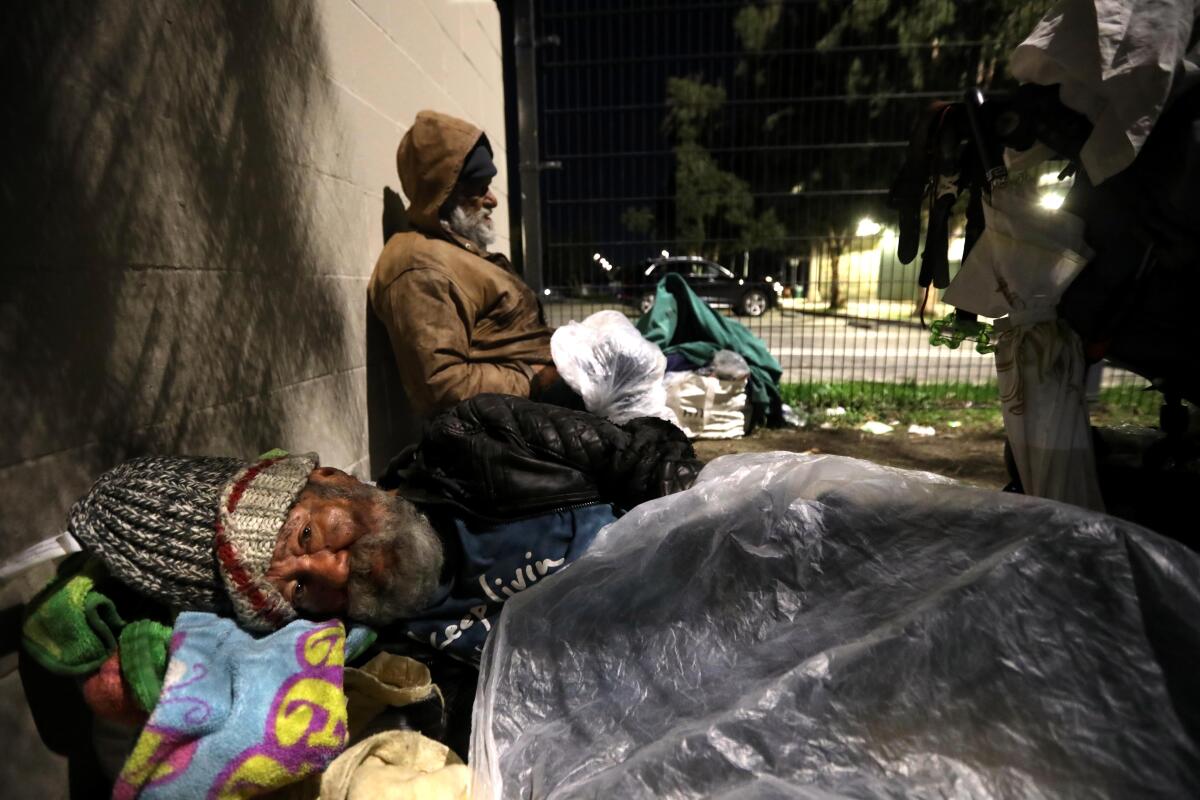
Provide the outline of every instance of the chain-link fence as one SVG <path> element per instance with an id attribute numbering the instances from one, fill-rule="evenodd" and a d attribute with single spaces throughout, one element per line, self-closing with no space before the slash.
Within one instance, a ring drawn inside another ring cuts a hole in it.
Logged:
<path id="1" fill-rule="evenodd" d="M 904 266 L 897 258 L 896 218 L 885 202 L 916 116 L 934 99 L 958 100 L 966 86 L 1004 87 L 1005 57 L 1048 7 L 1046 0 L 985 0 L 965 4 L 943 0 L 770 0 L 754 3 L 731 0 L 541 0 L 536 3 L 538 120 L 540 143 L 544 289 L 551 318 L 557 325 L 605 306 L 639 313 L 664 270 L 683 271 L 698 292 L 735 315 L 765 341 L 784 367 L 784 382 L 806 385 L 853 383 L 869 393 L 891 393 L 898 387 L 982 385 L 994 380 L 994 361 L 967 342 L 956 349 L 932 346 L 920 320 L 933 321 L 951 310 L 916 285 L 919 260 Z M 1102 377 L 1107 402 L 1144 402 L 1132 389 L 1145 382 L 1110 367 Z M 949 245 L 952 275 L 962 254 L 961 218 Z M 1044 186 L 1048 206 L 1063 193 L 1048 165 Z M 651 260 L 691 256 L 690 262 Z"/>

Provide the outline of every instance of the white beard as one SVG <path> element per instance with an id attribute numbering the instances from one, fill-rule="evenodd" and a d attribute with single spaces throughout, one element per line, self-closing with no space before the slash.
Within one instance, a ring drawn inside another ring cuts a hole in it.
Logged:
<path id="1" fill-rule="evenodd" d="M 496 237 L 489 209 L 482 208 L 473 212 L 468 212 L 460 206 L 455 206 L 451 212 L 449 219 L 445 221 L 445 225 L 454 233 L 466 239 L 482 250 L 486 251 Z"/>

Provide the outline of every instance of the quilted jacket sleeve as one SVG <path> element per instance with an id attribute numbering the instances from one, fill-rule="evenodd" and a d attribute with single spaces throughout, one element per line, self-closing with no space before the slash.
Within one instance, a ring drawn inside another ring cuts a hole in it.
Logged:
<path id="1" fill-rule="evenodd" d="M 701 467 L 686 436 L 674 425 L 652 418 L 640 418 L 620 426 L 594 415 L 510 396 L 484 394 L 463 402 L 430 421 L 420 448 L 421 468 L 452 489 L 460 503 L 481 504 L 510 516 L 522 509 L 539 510 L 602 499 L 626 510 L 642 502 L 690 487 Z"/>

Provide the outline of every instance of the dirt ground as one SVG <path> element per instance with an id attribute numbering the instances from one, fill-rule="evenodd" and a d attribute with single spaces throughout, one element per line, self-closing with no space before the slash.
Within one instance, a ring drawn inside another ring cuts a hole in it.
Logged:
<path id="1" fill-rule="evenodd" d="M 885 435 L 875 435 L 852 429 L 810 430 L 800 428 L 760 429 L 745 438 L 727 440 L 699 440 L 694 443 L 699 458 L 706 462 L 718 456 L 733 453 L 774 451 L 809 452 L 849 456 L 897 467 L 930 471 L 981 487 L 999 489 L 1008 482 L 1003 457 L 1004 440 L 1002 431 L 970 431 L 943 433 L 928 437 L 911 435 L 901 430 Z"/>

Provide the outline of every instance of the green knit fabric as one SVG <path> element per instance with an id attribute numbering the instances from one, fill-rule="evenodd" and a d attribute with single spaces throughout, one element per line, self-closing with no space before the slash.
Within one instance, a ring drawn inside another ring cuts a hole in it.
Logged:
<path id="1" fill-rule="evenodd" d="M 137 620 L 129 623 L 121 632 L 119 639 L 120 669 L 135 701 L 140 708 L 148 712 L 153 711 L 160 695 L 169 658 L 169 647 L 172 629 L 153 620 Z"/>
<path id="2" fill-rule="evenodd" d="M 98 560 L 79 554 L 64 561 L 57 577 L 30 602 L 22 628 L 23 646 L 49 672 L 61 675 L 84 675 L 98 669 L 116 646 L 118 636 L 125 624 L 110 599 L 95 589 L 96 582 L 106 576 L 103 566 Z"/>

